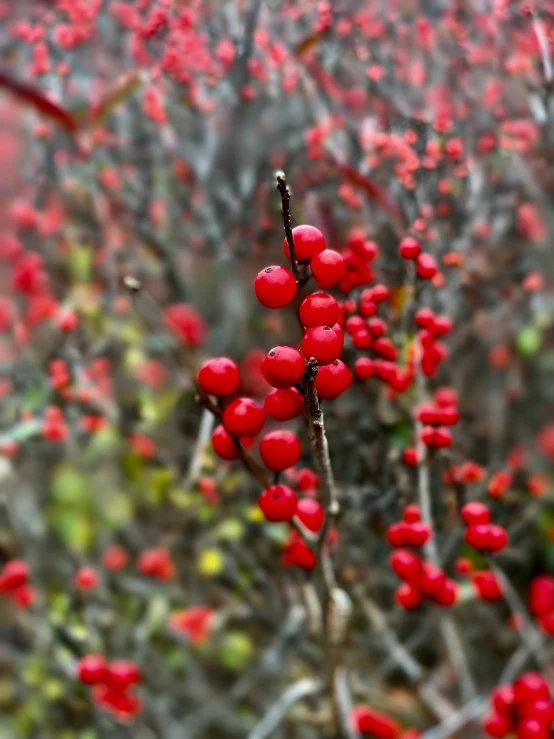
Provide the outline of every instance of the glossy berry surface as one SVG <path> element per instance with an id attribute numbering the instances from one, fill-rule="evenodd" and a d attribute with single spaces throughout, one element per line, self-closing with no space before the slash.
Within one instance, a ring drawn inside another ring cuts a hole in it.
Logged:
<path id="1" fill-rule="evenodd" d="M 301 454 L 301 447 L 299 439 L 293 432 L 284 430 L 277 430 L 267 434 L 261 439 L 260 446 L 260 454 L 265 465 L 273 471 L 282 471 L 294 466 L 300 458 Z"/>
<path id="2" fill-rule="evenodd" d="M 411 237 L 406 237 L 402 239 L 399 245 L 399 253 L 402 258 L 408 260 L 412 260 L 416 259 L 419 255 L 421 251 L 421 247 L 419 242 L 415 238 Z"/>
<path id="3" fill-rule="evenodd" d="M 276 387 L 281 388 L 289 388 L 301 382 L 303 376 L 305 365 L 304 358 L 298 350 L 290 346 L 278 346 L 269 351 L 265 359 L 264 364 L 268 380 Z"/>
<path id="4" fill-rule="evenodd" d="M 224 397 L 233 394 L 238 390 L 240 383 L 240 374 L 237 365 L 230 359 L 225 357 L 208 359 L 201 367 L 197 376 L 199 387 L 206 393 L 218 397 Z"/>
<path id="5" fill-rule="evenodd" d="M 297 509 L 297 497 L 295 493 L 291 488 L 284 485 L 274 485 L 263 491 L 258 500 L 259 507 L 267 520 L 273 522 L 282 522 L 291 520 L 295 514 Z"/>
<path id="6" fill-rule="evenodd" d="M 91 654 L 83 657 L 77 662 L 76 672 L 78 680 L 84 684 L 89 685 L 94 685 L 105 681 L 107 674 L 107 661 L 102 655 Z"/>
<path id="7" fill-rule="evenodd" d="M 274 309 L 281 308 L 289 304 L 293 299 L 296 293 L 296 284 L 294 276 L 290 270 L 280 266 L 270 266 L 259 272 L 255 280 L 254 286 L 256 296 L 261 304 L 266 307 Z"/>
<path id="8" fill-rule="evenodd" d="M 223 425 L 218 425 L 213 431 L 211 439 L 214 452 L 222 459 L 229 461 L 237 459 L 240 457 L 240 450 L 224 427 Z"/>
<path id="9" fill-rule="evenodd" d="M 288 421 L 298 416 L 303 412 L 304 406 L 304 400 L 302 395 L 294 388 L 277 389 L 266 396 L 264 403 L 265 410 L 268 416 L 280 421 Z"/>
<path id="10" fill-rule="evenodd" d="M 325 515 L 324 510 L 320 503 L 312 498 L 303 498 L 298 501 L 296 515 L 303 525 L 308 529 L 313 532 L 319 531 L 324 521 Z"/>
<path id="11" fill-rule="evenodd" d="M 311 258 L 310 266 L 318 287 L 325 289 L 331 288 L 336 285 L 342 280 L 346 273 L 346 266 L 342 257 L 338 252 L 328 249 Z"/>
<path id="12" fill-rule="evenodd" d="M 319 292 L 314 292 L 304 299 L 300 307 L 299 312 L 299 317 L 301 322 L 304 327 L 309 328 L 321 326 L 333 326 L 336 322 L 339 316 L 339 307 L 336 299 L 327 293 Z"/>
<path id="13" fill-rule="evenodd" d="M 327 326 L 317 326 L 308 330 L 305 335 L 301 345 L 303 354 L 306 359 L 314 358 L 319 365 L 327 365 L 335 361 L 339 356 L 342 350 L 342 341 L 335 331 Z"/>
<path id="14" fill-rule="evenodd" d="M 297 261 L 301 264 L 308 264 L 311 260 L 315 256 L 326 249 L 326 241 L 320 230 L 310 225 L 299 225 L 292 229 L 293 239 Z M 288 243 L 285 237 L 283 243 L 283 247 L 286 257 L 290 260 L 290 253 Z"/>
<path id="15" fill-rule="evenodd" d="M 352 377 L 350 371 L 344 362 L 338 359 L 333 362 L 319 368 L 315 380 L 315 385 L 319 398 L 323 400 L 332 400 L 342 394 L 352 383 Z"/>
<path id="16" fill-rule="evenodd" d="M 253 400 L 249 398 L 239 398 L 231 403 L 225 410 L 222 418 L 225 429 L 232 435 L 236 437 L 245 436 L 255 436 L 262 430 L 265 420 L 265 412 L 263 408 Z"/>

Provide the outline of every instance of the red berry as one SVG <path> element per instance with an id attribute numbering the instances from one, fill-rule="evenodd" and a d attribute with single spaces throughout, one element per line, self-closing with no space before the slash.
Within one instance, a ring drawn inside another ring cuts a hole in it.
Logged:
<path id="1" fill-rule="evenodd" d="M 361 297 L 365 300 L 364 295 L 373 302 L 376 303 L 382 302 L 388 299 L 389 295 L 388 288 L 384 285 L 380 284 L 376 284 L 372 288 L 363 291 Z"/>
<path id="2" fill-rule="evenodd" d="M 311 261 L 310 266 L 318 287 L 327 289 L 339 283 L 343 278 L 346 272 L 346 266 L 342 257 L 338 252 L 331 250 L 325 250 L 314 256 Z"/>
<path id="3" fill-rule="evenodd" d="M 357 731 L 365 735 L 378 739 L 397 739 L 400 732 L 400 728 L 397 722 L 386 715 L 376 711 L 368 707 L 362 707 L 362 710 L 358 709 L 357 724 Z"/>
<path id="4" fill-rule="evenodd" d="M 352 336 L 352 342 L 353 346 L 359 350 L 363 350 L 368 349 L 371 345 L 372 341 L 372 337 L 370 333 L 365 328 L 355 332 Z"/>
<path id="5" fill-rule="evenodd" d="M 398 604 L 407 610 L 415 610 L 421 605 L 421 595 L 419 591 L 409 583 L 403 583 L 397 590 L 395 594 L 395 599 Z"/>
<path id="6" fill-rule="evenodd" d="M 399 250 L 400 256 L 404 259 L 409 260 L 413 260 L 417 258 L 420 253 L 421 249 L 420 243 L 415 238 L 411 237 L 406 237 L 402 239 L 399 245 Z"/>
<path id="7" fill-rule="evenodd" d="M 491 601 L 491 602 L 499 600 L 502 596 L 502 590 L 500 585 L 493 572 L 489 570 L 476 572 L 472 573 L 472 582 L 478 596 L 484 600 Z"/>
<path id="8" fill-rule="evenodd" d="M 268 379 L 273 386 L 280 388 L 289 388 L 301 382 L 303 376 L 305 364 L 304 360 L 300 352 L 296 348 L 289 346 L 278 346 L 269 351 L 265 359 L 264 365 Z"/>
<path id="9" fill-rule="evenodd" d="M 430 404 L 426 403 L 421 405 L 416 408 L 416 416 L 419 422 L 426 426 L 430 426 L 435 425 L 439 423 L 438 419 L 439 411 L 436 407 Z"/>
<path id="10" fill-rule="evenodd" d="M 515 736 L 519 739 L 550 739 L 551 734 L 550 733 L 549 727 L 544 726 L 541 722 L 533 718 L 522 720 L 515 728 Z"/>
<path id="11" fill-rule="evenodd" d="M 385 334 L 387 326 L 384 320 L 378 317 L 373 317 L 368 319 L 366 324 L 368 329 L 372 335 L 376 338 L 380 338 Z"/>
<path id="12" fill-rule="evenodd" d="M 502 714 L 510 713 L 514 704 L 514 693 L 512 685 L 506 684 L 508 685 L 501 685 L 494 689 L 491 694 L 491 702 L 494 709 L 497 713 Z"/>
<path id="13" fill-rule="evenodd" d="M 389 544 L 394 547 L 400 547 L 408 545 L 407 536 L 407 524 L 403 521 L 391 525 L 388 527 L 386 536 Z"/>
<path id="14" fill-rule="evenodd" d="M 335 398 L 342 394 L 350 385 L 352 381 L 351 373 L 348 368 L 342 361 L 337 359 L 333 362 L 325 366 L 319 367 L 315 380 L 315 387 L 320 399 L 326 400 L 330 400 Z"/>
<path id="15" fill-rule="evenodd" d="M 465 534 L 465 540 L 468 545 L 480 551 L 485 551 L 489 549 L 490 537 L 490 526 L 487 524 L 475 524 L 477 525 L 472 525 L 467 528 Z"/>
<path id="16" fill-rule="evenodd" d="M 296 293 L 296 283 L 293 274 L 286 268 L 279 266 L 270 266 L 259 272 L 255 280 L 254 286 L 256 295 L 260 303 L 266 307 L 274 309 L 284 307 L 292 301 Z"/>
<path id="17" fill-rule="evenodd" d="M 139 682 L 141 676 L 138 667 L 131 661 L 123 659 L 119 659 L 109 663 L 107 672 L 106 681 L 111 687 L 119 691 L 123 691 Z"/>
<path id="18" fill-rule="evenodd" d="M 407 550 L 402 549 L 398 549 L 390 555 L 389 561 L 392 569 L 399 578 L 411 584 L 417 584 L 421 570 L 421 561 L 417 555 Z"/>
<path id="19" fill-rule="evenodd" d="M 304 401 L 302 395 L 294 388 L 277 389 L 272 392 L 265 398 L 264 405 L 266 413 L 273 418 L 280 421 L 287 421 L 300 415 L 304 408 Z"/>
<path id="20" fill-rule="evenodd" d="M 316 490 L 319 484 L 319 477 L 313 471 L 308 468 L 303 468 L 298 471 L 296 481 L 299 490 L 303 492 L 312 492 Z"/>
<path id="21" fill-rule="evenodd" d="M 373 351 L 378 355 L 388 360 L 392 361 L 396 360 L 398 356 L 398 352 L 396 348 L 390 339 L 384 338 L 378 338 L 373 342 L 372 347 Z"/>
<path id="22" fill-rule="evenodd" d="M 324 510 L 320 503 L 312 498 L 304 498 L 298 501 L 296 515 L 303 525 L 309 530 L 315 532 L 319 531 L 324 521 L 325 515 Z"/>
<path id="23" fill-rule="evenodd" d="M 484 733 L 486 734 L 494 739 L 503 739 L 509 734 L 512 729 L 512 721 L 506 716 L 492 712 L 484 720 L 482 725 Z"/>
<path id="24" fill-rule="evenodd" d="M 419 506 L 415 504 L 409 504 L 404 508 L 403 515 L 403 520 L 407 523 L 413 523 L 421 521 L 421 512 Z"/>
<path id="25" fill-rule="evenodd" d="M 238 459 L 240 456 L 240 450 L 231 437 L 222 425 L 218 425 L 214 430 L 212 434 L 212 446 L 215 452 L 220 458 L 228 461 Z"/>
<path id="26" fill-rule="evenodd" d="M 225 410 L 222 418 L 225 429 L 232 435 L 236 437 L 245 436 L 255 436 L 262 430 L 265 420 L 265 410 L 250 398 L 239 398 L 231 403 Z"/>
<path id="27" fill-rule="evenodd" d="M 317 564 L 317 559 L 314 553 L 303 540 L 295 540 L 286 545 L 283 554 L 283 562 L 288 566 L 295 565 L 307 571 L 314 570 Z"/>
<path id="28" fill-rule="evenodd" d="M 366 357 L 361 357 L 355 361 L 353 368 L 354 374 L 357 379 L 364 381 L 372 377 L 375 373 L 373 361 Z"/>
<path id="29" fill-rule="evenodd" d="M 260 443 L 260 454 L 265 465 L 273 471 L 282 471 L 294 466 L 300 458 L 301 454 L 301 446 L 298 438 L 293 432 L 277 430 L 269 433 L 264 436 Z"/>
<path id="30" fill-rule="evenodd" d="M 336 323 L 339 316 L 339 307 L 337 301 L 332 296 L 322 292 L 314 292 L 304 299 L 300 307 L 299 312 L 300 321 L 305 328 L 310 328 L 320 326 L 332 326 Z"/>
<path id="31" fill-rule="evenodd" d="M 461 516 L 467 526 L 473 526 L 479 524 L 487 524 L 490 522 L 491 516 L 490 512 L 486 506 L 480 502 L 474 501 L 475 502 L 470 502 L 464 505 L 461 510 Z"/>
<path id="32" fill-rule="evenodd" d="M 24 560 L 14 559 L 7 562 L 4 567 L 0 576 L 0 590 L 7 592 L 13 590 L 26 583 L 29 577 L 29 566 Z"/>
<path id="33" fill-rule="evenodd" d="M 437 274 L 438 270 L 435 260 L 432 255 L 426 253 L 422 253 L 417 257 L 416 266 L 417 275 L 422 279 L 430 280 Z"/>
<path id="34" fill-rule="evenodd" d="M 89 685 L 94 685 L 104 682 L 107 676 L 107 662 L 103 656 L 94 654 L 83 656 L 78 662 L 76 668 L 77 679 L 84 684 Z"/>
<path id="35" fill-rule="evenodd" d="M 459 413 L 456 407 L 450 406 L 451 407 L 437 408 L 436 411 L 436 421 L 439 425 L 448 426 L 452 426 L 456 424 L 459 420 Z"/>
<path id="36" fill-rule="evenodd" d="M 461 575 L 465 575 L 469 574 L 472 570 L 472 562 L 467 558 L 464 557 L 456 559 L 455 568 L 457 572 Z"/>
<path id="37" fill-rule="evenodd" d="M 435 594 L 433 600 L 439 605 L 445 607 L 451 607 L 456 603 L 458 596 L 458 588 L 456 582 L 447 578 L 446 578 L 441 587 Z"/>
<path id="38" fill-rule="evenodd" d="M 449 448 L 452 444 L 452 434 L 447 428 L 443 427 L 437 427 L 434 432 L 433 441 L 433 447 L 438 448 Z"/>
<path id="39" fill-rule="evenodd" d="M 458 396 L 457 392 L 453 389 L 449 387 L 440 387 L 435 391 L 434 396 L 434 400 L 437 405 L 441 408 L 449 407 L 453 406 L 456 407 L 458 403 Z"/>
<path id="40" fill-rule="evenodd" d="M 279 522 L 290 521 L 295 514 L 297 509 L 297 496 L 291 488 L 284 485 L 273 485 L 262 492 L 258 500 L 259 506 L 267 520 L 273 522 Z"/>
<path id="41" fill-rule="evenodd" d="M 329 365 L 337 359 L 342 349 L 342 341 L 335 331 L 327 326 L 317 326 L 307 331 L 302 342 L 302 352 L 307 359 L 314 358 L 319 365 Z"/>
<path id="42" fill-rule="evenodd" d="M 429 326 L 429 330 L 437 337 L 443 336 L 451 332 L 452 328 L 452 321 L 448 317 L 444 316 L 435 316 L 433 321 L 431 325 Z"/>
<path id="43" fill-rule="evenodd" d="M 322 233 L 316 228 L 310 225 L 300 225 L 292 229 L 294 247 L 297 261 L 302 264 L 307 264 L 318 254 L 326 249 L 326 242 Z M 286 237 L 283 243 L 284 253 L 290 260 L 290 253 Z"/>
<path id="44" fill-rule="evenodd" d="M 416 447 L 408 447 L 403 450 L 402 455 L 402 459 L 403 463 L 410 467 L 416 467 L 418 463 L 418 453 Z"/>
<path id="45" fill-rule="evenodd" d="M 506 547 L 508 540 L 508 536 L 506 530 L 501 526 L 493 524 L 489 526 L 489 537 L 488 548 L 491 553 L 495 553 Z"/>
<path id="46" fill-rule="evenodd" d="M 377 305 L 374 301 L 367 299 L 363 300 L 363 298 L 360 302 L 359 310 L 360 316 L 365 318 L 369 318 L 375 315 L 378 309 Z"/>
<path id="47" fill-rule="evenodd" d="M 418 548 L 423 546 L 427 542 L 431 535 L 431 532 L 427 524 L 420 522 L 413 522 L 415 523 L 405 524 L 405 540 L 407 544 Z"/>
<path id="48" fill-rule="evenodd" d="M 230 359 L 225 357 L 208 359 L 201 367 L 197 376 L 199 387 L 206 393 L 218 397 L 223 397 L 233 394 L 238 388 L 240 384 L 240 374 L 237 365 Z"/>
<path id="49" fill-rule="evenodd" d="M 514 696 L 514 701 L 517 706 L 541 700 L 550 700 L 550 689 L 546 678 L 538 672 L 529 671 L 520 676 L 513 684 Z"/>
<path id="50" fill-rule="evenodd" d="M 85 566 L 80 568 L 76 573 L 74 579 L 75 584 L 80 590 L 84 590 L 86 591 L 95 589 L 97 587 L 99 578 L 95 568 Z"/>
<path id="51" fill-rule="evenodd" d="M 445 573 L 438 567 L 429 562 L 424 562 L 423 564 L 418 586 L 422 594 L 430 598 L 434 599 L 436 595 L 442 591 L 447 579 Z"/>
<path id="52" fill-rule="evenodd" d="M 347 332 L 351 335 L 362 329 L 364 329 L 366 325 L 365 322 L 361 316 L 356 315 L 348 318 L 345 324 L 345 328 Z"/>

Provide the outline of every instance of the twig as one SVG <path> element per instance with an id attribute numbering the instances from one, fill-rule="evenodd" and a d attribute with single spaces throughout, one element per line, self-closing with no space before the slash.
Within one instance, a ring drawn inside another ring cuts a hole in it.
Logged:
<path id="1" fill-rule="evenodd" d="M 487 557 L 489 567 L 499 582 L 501 587 L 504 598 L 510 609 L 515 620 L 515 626 L 522 640 L 526 645 L 529 651 L 534 657 L 539 665 L 545 670 L 548 666 L 547 647 L 540 633 L 535 627 L 532 622 L 526 608 L 519 595 L 504 572 L 491 557 Z"/>
<path id="2" fill-rule="evenodd" d="M 554 75 L 552 62 L 550 57 L 548 44 L 540 18 L 533 8 L 531 11 L 532 26 L 538 42 L 540 51 L 544 77 L 546 85 L 549 87 L 553 80 Z"/>
<path id="3" fill-rule="evenodd" d="M 190 488 L 195 485 L 201 472 L 204 452 L 208 444 L 214 423 L 214 416 L 209 409 L 205 408 L 202 415 L 197 438 L 186 477 L 185 487 Z"/>
<path id="4" fill-rule="evenodd" d="M 298 285 L 300 279 L 292 229 L 290 210 L 290 194 L 286 180 L 285 172 L 278 172 L 276 176 L 277 188 L 281 196 L 281 203 L 284 228 L 290 255 L 291 268 L 295 279 Z"/>
<path id="5" fill-rule="evenodd" d="M 298 681 L 289 687 L 279 698 L 263 718 L 248 735 L 247 739 L 264 739 L 272 734 L 273 731 L 277 728 L 289 709 L 297 702 L 310 695 L 318 693 L 322 688 L 322 681 L 312 678 L 306 678 Z"/>
<path id="6" fill-rule="evenodd" d="M 446 739 L 451 736 L 465 726 L 481 716 L 486 711 L 488 704 L 488 698 L 484 696 L 478 696 L 464 705 L 460 710 L 452 714 L 440 724 L 425 732 L 421 735 L 421 739 Z"/>

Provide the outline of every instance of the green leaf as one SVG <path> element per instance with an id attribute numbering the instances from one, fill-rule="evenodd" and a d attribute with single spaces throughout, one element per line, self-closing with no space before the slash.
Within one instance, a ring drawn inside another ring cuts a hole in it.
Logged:
<path id="1" fill-rule="evenodd" d="M 224 640 L 219 652 L 220 661 L 223 666 L 230 670 L 236 671 L 240 671 L 245 668 L 252 657 L 254 650 L 254 646 L 250 637 L 243 632 L 231 632 L 225 636 Z"/>
<path id="2" fill-rule="evenodd" d="M 519 332 L 516 338 L 516 346 L 520 354 L 527 356 L 531 356 L 537 353 L 540 348 L 542 340 L 541 334 L 538 329 L 532 326 L 527 326 Z"/>

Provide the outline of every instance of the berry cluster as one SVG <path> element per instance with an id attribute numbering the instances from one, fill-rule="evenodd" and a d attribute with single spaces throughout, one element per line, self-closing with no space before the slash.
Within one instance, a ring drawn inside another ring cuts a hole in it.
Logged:
<path id="1" fill-rule="evenodd" d="M 11 598 L 15 605 L 21 608 L 28 608 L 34 603 L 35 597 L 35 592 L 32 586 L 28 583 L 30 572 L 27 563 L 19 559 L 12 559 L 5 564 L 0 573 L 0 594 L 8 595 Z"/>
<path id="2" fill-rule="evenodd" d="M 457 586 L 455 582 L 447 577 L 442 570 L 429 561 L 422 561 L 418 555 L 408 550 L 398 549 L 391 555 L 390 560 L 391 567 L 398 577 L 404 581 L 397 590 L 395 594 L 395 601 L 406 610 L 416 610 L 425 598 L 443 607 L 451 607 L 457 601 Z"/>
<path id="3" fill-rule="evenodd" d="M 85 685 L 93 687 L 93 699 L 96 704 L 113 715 L 117 719 L 122 721 L 131 719 L 142 711 L 142 703 L 140 699 L 131 689 L 139 683 L 141 678 L 140 671 L 133 662 L 122 659 L 107 662 L 103 656 L 95 654 L 90 654 L 81 658 L 77 664 L 76 671 L 77 679 Z"/>
<path id="4" fill-rule="evenodd" d="M 464 505 L 461 511 L 461 515 L 463 520 L 466 525 L 465 538 L 466 543 L 475 549 L 481 552 L 496 553 L 505 547 L 508 541 L 508 536 L 506 530 L 501 526 L 490 523 L 491 517 L 490 511 L 484 504 L 474 501 Z"/>
<path id="5" fill-rule="evenodd" d="M 423 427 L 420 434 L 421 441 L 428 447 L 437 449 L 450 447 L 452 443 L 452 435 L 448 427 L 454 426 L 459 421 L 459 413 L 457 405 L 457 395 L 451 388 L 443 387 L 434 392 L 433 403 L 421 404 L 415 411 L 417 420 Z"/>
<path id="6" fill-rule="evenodd" d="M 551 692 L 547 679 L 537 672 L 527 672 L 522 675 L 512 684 L 502 685 L 493 690 L 491 696 L 491 709 L 483 723 L 483 730 L 487 735 L 496 739 L 502 739 L 512 732 L 517 739 L 549 739 L 554 718 L 554 704 L 551 699 Z"/>

